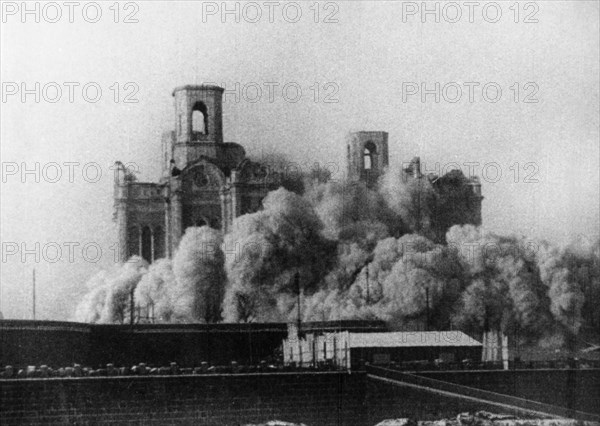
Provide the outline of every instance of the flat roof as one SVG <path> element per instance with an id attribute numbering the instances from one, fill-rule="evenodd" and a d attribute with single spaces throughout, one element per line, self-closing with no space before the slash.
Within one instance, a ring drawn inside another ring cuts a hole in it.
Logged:
<path id="1" fill-rule="evenodd" d="M 173 89 L 172 95 L 174 96 L 177 91 L 186 90 L 194 91 L 195 90 L 214 90 L 223 92 L 225 89 L 217 85 L 211 84 L 199 84 L 201 85 L 193 84 L 189 84 L 187 85 L 179 86 Z"/>
<path id="2" fill-rule="evenodd" d="M 463 347 L 468 346 L 473 347 L 482 346 L 482 344 L 461 331 L 416 331 L 414 332 L 385 332 L 363 333 L 349 333 L 349 347 L 354 348 L 383 347 Z"/>

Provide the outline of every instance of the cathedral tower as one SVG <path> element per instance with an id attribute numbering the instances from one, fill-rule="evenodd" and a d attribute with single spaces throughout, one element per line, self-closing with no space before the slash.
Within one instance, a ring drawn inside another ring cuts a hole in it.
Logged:
<path id="1" fill-rule="evenodd" d="M 370 187 L 375 186 L 379 177 L 383 174 L 389 163 L 388 152 L 388 133 L 381 131 L 361 131 L 350 133 L 347 138 L 347 173 L 350 181 L 363 181 Z"/>
<path id="2" fill-rule="evenodd" d="M 173 137 L 173 158 L 177 167 L 181 170 L 203 156 L 210 158 L 216 158 L 219 145 L 223 145 L 222 102 L 223 88 L 211 85 L 188 85 L 175 88 L 173 92 L 175 107 L 175 131 Z"/>

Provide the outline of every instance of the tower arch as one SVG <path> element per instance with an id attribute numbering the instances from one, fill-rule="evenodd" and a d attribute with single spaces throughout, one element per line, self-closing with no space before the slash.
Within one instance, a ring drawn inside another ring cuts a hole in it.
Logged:
<path id="1" fill-rule="evenodd" d="M 224 89 L 218 86 L 212 85 L 187 85 L 175 88 L 173 94 L 175 106 L 176 124 L 176 131 L 175 138 L 178 143 L 191 144 L 200 143 L 223 144 L 222 119 L 222 97 Z"/>
<path id="2" fill-rule="evenodd" d="M 363 170 L 372 170 L 377 168 L 377 163 L 376 159 L 377 153 L 377 146 L 371 141 L 369 141 L 364 144 L 363 155 Z"/>
<path id="3" fill-rule="evenodd" d="M 370 188 L 376 185 L 379 178 L 386 170 L 389 162 L 388 155 L 388 133 L 380 131 L 362 131 L 351 133 L 347 137 L 347 176 L 350 181 L 364 181 Z"/>
<path id="4" fill-rule="evenodd" d="M 205 103 L 201 101 L 197 101 L 192 108 L 192 133 L 193 139 L 197 139 L 201 135 L 209 135 L 208 118 L 208 109 Z"/>

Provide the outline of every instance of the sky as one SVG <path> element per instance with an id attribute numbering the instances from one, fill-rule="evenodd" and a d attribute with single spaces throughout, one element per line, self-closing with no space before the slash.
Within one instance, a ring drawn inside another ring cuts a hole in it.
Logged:
<path id="1" fill-rule="evenodd" d="M 223 107 L 225 140 L 242 144 L 253 158 L 280 152 L 305 171 L 317 164 L 334 171 L 334 178 L 343 178 L 345 167 L 345 135 L 354 130 L 381 130 L 389 132 L 390 163 L 395 168 L 419 155 L 425 171 L 441 173 L 457 167 L 482 179 L 484 227 L 500 234 L 516 234 L 563 244 L 581 235 L 597 239 L 600 225 L 599 3 L 595 1 L 483 2 L 472 10 L 464 3 L 427 2 L 426 8 L 440 13 L 423 14 L 422 2 L 274 2 L 193 2 L 145 2 L 82 2 L 73 11 L 63 4 L 29 3 L 30 13 L 23 14 L 21 2 L 3 2 L 0 46 L 2 91 L 0 145 L 2 172 L 0 199 L 1 239 L 0 310 L 5 318 L 32 318 L 32 270 L 36 268 L 37 319 L 71 319 L 76 303 L 86 291 L 86 280 L 115 263 L 116 230 L 112 220 L 113 162 L 135 163 L 140 180 L 158 180 L 161 166 L 160 134 L 174 128 L 173 88 L 184 84 L 217 83 L 227 90 Z"/>

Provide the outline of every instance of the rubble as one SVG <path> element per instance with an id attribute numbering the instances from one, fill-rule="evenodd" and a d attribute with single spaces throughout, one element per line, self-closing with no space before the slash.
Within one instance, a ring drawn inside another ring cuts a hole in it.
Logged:
<path id="1" fill-rule="evenodd" d="M 283 421 L 275 420 L 274 421 L 270 421 L 265 423 L 257 424 L 247 424 L 243 426 L 306 426 L 305 424 L 299 423 L 292 423 Z"/>
<path id="2" fill-rule="evenodd" d="M 532 418 L 526 419 L 504 414 L 498 414 L 484 411 L 480 411 L 473 414 L 469 413 L 459 413 L 455 419 L 444 419 L 432 421 L 415 421 L 408 418 L 390 419 L 380 422 L 375 426 L 600 426 L 599 422 L 580 421 L 572 419 L 548 419 Z"/>
<path id="3" fill-rule="evenodd" d="M 385 420 L 377 424 L 376 426 L 417 426 L 417 422 L 407 418 L 402 418 L 398 419 L 393 419 Z"/>

